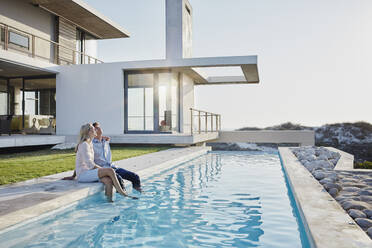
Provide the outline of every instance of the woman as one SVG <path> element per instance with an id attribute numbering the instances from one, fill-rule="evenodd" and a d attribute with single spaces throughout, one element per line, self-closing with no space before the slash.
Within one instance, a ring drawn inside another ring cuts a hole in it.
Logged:
<path id="1" fill-rule="evenodd" d="M 112 168 L 103 168 L 99 166 L 94 163 L 94 152 L 93 148 L 92 141 L 96 134 L 95 129 L 92 124 L 86 124 L 81 127 L 80 132 L 79 141 L 75 149 L 76 155 L 76 165 L 75 169 L 78 181 L 82 183 L 101 181 L 110 186 L 110 182 L 121 195 L 133 198 L 134 199 L 138 199 L 138 198 L 130 196 L 122 189 L 117 179 L 115 172 Z"/>

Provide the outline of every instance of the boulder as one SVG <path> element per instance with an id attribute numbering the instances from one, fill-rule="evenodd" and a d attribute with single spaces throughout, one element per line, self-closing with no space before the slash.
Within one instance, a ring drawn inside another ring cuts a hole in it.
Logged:
<path id="1" fill-rule="evenodd" d="M 372 217 L 372 209 L 364 209 L 363 211 L 369 219 L 370 218 Z"/>
<path id="2" fill-rule="evenodd" d="M 350 209 L 348 212 L 348 213 L 353 219 L 360 218 L 365 218 L 368 216 L 365 213 L 359 210 L 354 209 Z"/>
<path id="3" fill-rule="evenodd" d="M 355 220 L 358 225 L 362 228 L 364 229 L 368 229 L 368 228 L 372 227 L 372 220 L 365 218 L 356 218 Z"/>
<path id="4" fill-rule="evenodd" d="M 328 156 L 327 155 L 323 153 L 324 154 L 320 154 L 317 159 L 320 160 L 328 160 Z"/>
<path id="5" fill-rule="evenodd" d="M 313 162 L 306 161 L 303 165 L 309 170 L 312 170 L 314 166 L 313 163 Z"/>
<path id="6" fill-rule="evenodd" d="M 335 188 L 339 191 L 343 190 L 342 189 L 342 188 L 339 184 L 331 183 L 327 183 L 322 186 L 328 191 L 332 188 Z"/>
<path id="7" fill-rule="evenodd" d="M 338 193 L 339 192 L 337 188 L 332 188 L 328 191 L 329 193 L 332 197 L 336 197 Z"/>
<path id="8" fill-rule="evenodd" d="M 367 233 L 372 240 L 372 227 L 371 227 L 367 229 Z"/>
<path id="9" fill-rule="evenodd" d="M 346 187 L 354 187 L 363 188 L 367 187 L 367 185 L 360 183 L 346 183 L 341 186 Z"/>
<path id="10" fill-rule="evenodd" d="M 328 178 L 334 181 L 337 181 L 338 180 L 338 176 L 337 173 L 336 173 L 332 171 L 328 171 L 327 173 L 326 171 L 326 178 Z"/>
<path id="11" fill-rule="evenodd" d="M 362 195 L 360 196 L 361 200 L 361 201 L 368 202 L 372 202 L 372 196 L 368 195 Z"/>
<path id="12" fill-rule="evenodd" d="M 318 161 L 314 161 L 315 166 L 320 168 L 331 169 L 333 169 L 334 165 L 332 164 L 327 160 L 316 160 Z"/>
<path id="13" fill-rule="evenodd" d="M 368 190 L 364 189 L 365 190 L 362 190 L 358 193 L 362 196 L 364 195 L 371 196 L 372 196 L 372 190 Z"/>
<path id="14" fill-rule="evenodd" d="M 348 200 L 343 203 L 342 206 L 345 210 L 354 209 L 361 210 L 368 209 L 372 208 L 372 206 L 367 203 L 360 201 Z"/>
<path id="15" fill-rule="evenodd" d="M 323 185 L 329 183 L 334 183 L 334 180 L 333 180 L 329 178 L 325 178 L 319 181 L 319 183 Z"/>
<path id="16" fill-rule="evenodd" d="M 326 177 L 326 174 L 324 172 L 320 171 L 315 171 L 313 175 L 314 175 L 314 176 L 317 180 L 321 180 Z"/>
<path id="17" fill-rule="evenodd" d="M 335 167 L 338 161 L 338 159 L 331 159 L 329 160 Z"/>
<path id="18" fill-rule="evenodd" d="M 372 178 L 368 178 L 366 179 L 362 180 L 367 183 L 372 183 Z"/>
<path id="19" fill-rule="evenodd" d="M 356 187 L 343 187 L 343 189 L 342 190 L 346 192 L 359 192 L 360 190 L 360 188 Z"/>

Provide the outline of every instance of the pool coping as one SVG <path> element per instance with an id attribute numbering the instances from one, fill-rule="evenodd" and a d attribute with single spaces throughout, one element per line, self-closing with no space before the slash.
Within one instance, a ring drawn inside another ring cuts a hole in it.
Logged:
<path id="1" fill-rule="evenodd" d="M 20 198 L 11 198 L 12 191 L 20 195 L 19 191 L 25 191 L 27 196 L 27 190 L 32 191 L 32 187 L 39 184 L 43 184 L 42 187 L 37 188 L 39 194 L 52 195 L 53 199 L 41 201 L 40 203 L 0 215 L 0 233 L 6 232 L 20 225 L 24 224 L 68 206 L 72 205 L 78 201 L 103 190 L 103 185 L 100 183 L 88 183 L 80 184 L 75 181 L 66 181 L 60 180 L 65 176 L 72 175 L 73 171 L 70 171 L 13 184 L 0 187 L 0 195 L 5 196 L 8 205 L 12 205 L 12 199 L 14 203 Z M 174 148 L 158 152 L 151 153 L 114 162 L 117 167 L 121 167 L 136 172 L 142 179 L 146 179 L 157 172 L 187 161 L 212 151 L 210 147 L 189 147 L 185 148 Z M 130 187 L 129 182 L 125 184 Z M 0 205 L 3 203 L 0 198 Z M 18 191 L 14 191 L 16 188 Z"/>
<path id="2" fill-rule="evenodd" d="M 372 247 L 372 241 L 367 235 L 342 208 L 328 193 L 323 187 L 299 161 L 291 151 L 289 147 L 278 147 L 279 155 L 281 159 L 283 168 L 284 169 L 293 193 L 297 206 L 302 216 L 303 221 L 314 247 L 321 248 L 349 248 Z"/>

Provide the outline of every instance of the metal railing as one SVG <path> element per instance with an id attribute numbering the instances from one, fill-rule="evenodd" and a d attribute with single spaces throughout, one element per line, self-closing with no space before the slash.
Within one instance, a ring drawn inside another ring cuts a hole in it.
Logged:
<path id="1" fill-rule="evenodd" d="M 191 124 L 191 134 L 196 133 L 200 134 L 203 133 L 214 132 L 218 132 L 221 128 L 221 116 L 220 114 L 216 114 L 209 112 L 192 108 L 190 108 Z M 194 123 L 195 119 L 197 124 Z"/>
<path id="2" fill-rule="evenodd" d="M 8 25 L 0 22 L 0 43 L 1 47 L 5 50 L 13 50 L 25 54 L 30 57 L 43 59 L 55 64 L 93 64 L 102 63 L 104 62 L 89 55 L 58 43 L 53 41 L 33 34 Z"/>

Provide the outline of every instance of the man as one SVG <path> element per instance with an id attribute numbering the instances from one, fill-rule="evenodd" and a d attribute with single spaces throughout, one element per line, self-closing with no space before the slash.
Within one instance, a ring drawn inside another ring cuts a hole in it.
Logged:
<path id="1" fill-rule="evenodd" d="M 141 186 L 140 178 L 136 173 L 120 168 L 115 167 L 111 159 L 111 152 L 109 143 L 110 139 L 102 135 L 103 133 L 102 129 L 99 124 L 100 123 L 96 122 L 92 124 L 95 128 L 97 135 L 93 140 L 94 158 L 95 163 L 102 167 L 110 167 L 114 169 L 117 175 L 126 180 L 131 181 L 134 189 L 140 192 L 142 191 Z"/>
<path id="2" fill-rule="evenodd" d="M 102 129 L 99 123 L 95 122 L 93 125 L 95 129 L 97 135 L 95 137 L 92 142 L 94 151 L 94 163 L 102 167 L 110 168 L 110 167 L 114 169 L 123 189 L 124 189 L 124 185 L 122 183 L 122 179 L 130 180 L 134 189 L 142 193 L 140 178 L 136 173 L 126 170 L 122 168 L 116 168 L 111 160 L 111 151 L 109 143 L 110 138 L 102 135 L 103 133 Z M 64 177 L 63 180 L 73 180 L 77 174 L 74 170 L 74 174 L 70 177 Z M 107 190 L 112 191 L 106 186 L 106 196 L 110 194 Z"/>

